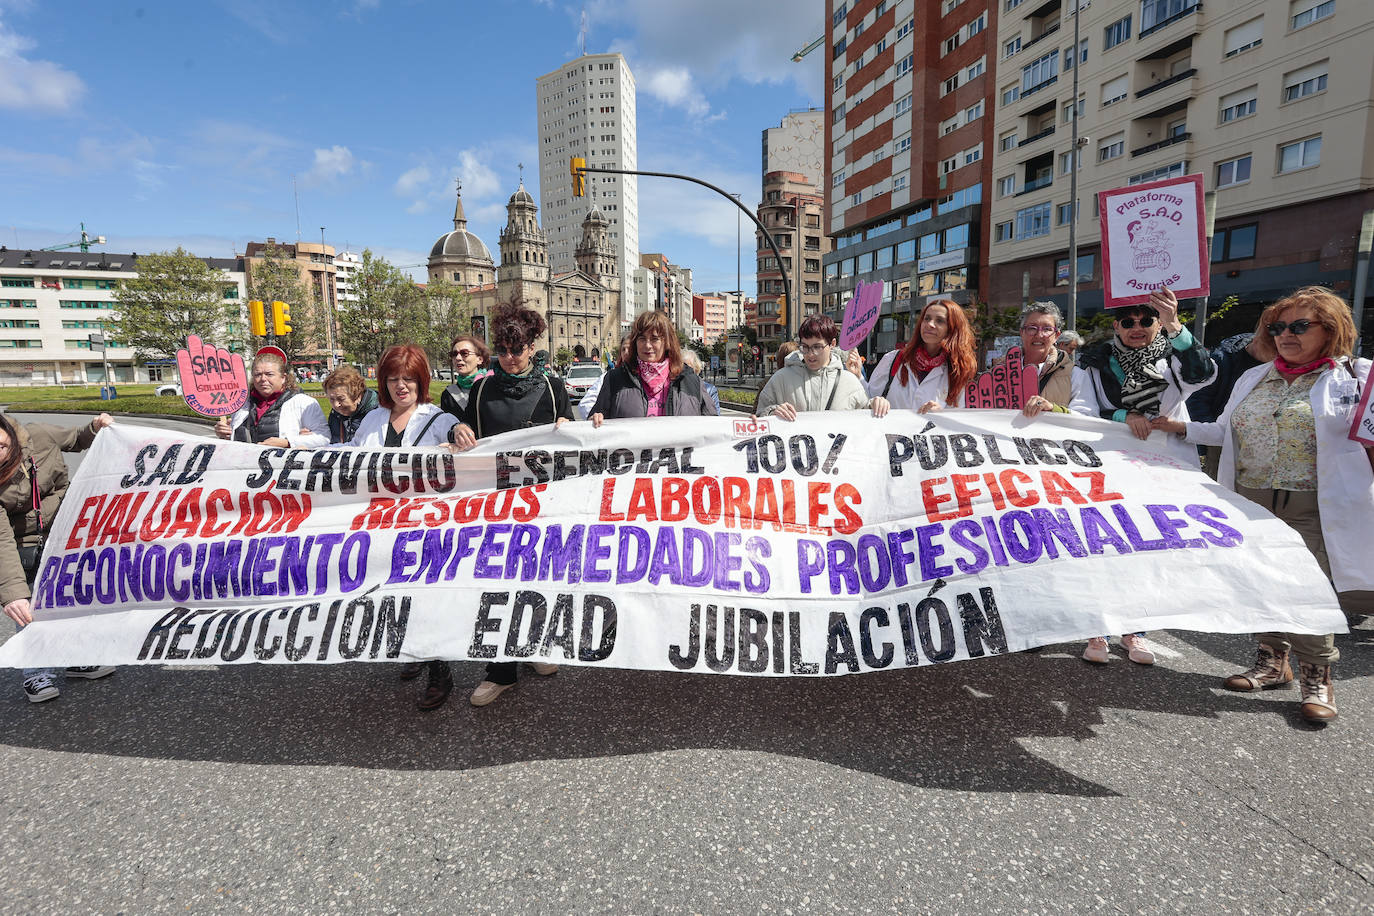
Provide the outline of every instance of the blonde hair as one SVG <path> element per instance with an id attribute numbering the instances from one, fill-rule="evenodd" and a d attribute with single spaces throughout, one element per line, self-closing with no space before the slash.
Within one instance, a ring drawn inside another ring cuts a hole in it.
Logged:
<path id="1" fill-rule="evenodd" d="M 1284 311 L 1291 307 L 1310 309 L 1316 320 L 1328 333 L 1328 339 L 1321 358 L 1351 356 L 1357 336 L 1350 307 L 1345 300 L 1328 289 L 1320 286 L 1306 286 L 1264 309 L 1255 330 L 1256 348 L 1265 360 L 1273 360 L 1277 355 L 1275 339 L 1268 334 L 1268 325 L 1277 320 Z"/>

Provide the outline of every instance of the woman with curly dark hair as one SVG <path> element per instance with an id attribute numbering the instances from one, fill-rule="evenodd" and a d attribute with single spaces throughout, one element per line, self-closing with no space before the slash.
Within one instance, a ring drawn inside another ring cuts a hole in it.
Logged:
<path id="1" fill-rule="evenodd" d="M 547 327 L 542 315 L 517 300 L 496 306 L 491 321 L 492 352 L 497 361 L 492 373 L 473 384 L 461 422 L 453 427 L 449 439 L 458 451 L 469 449 L 480 439 L 519 429 L 552 424 L 556 427 L 573 418 L 571 402 L 561 379 L 545 375 L 534 362 L 536 343 Z M 517 682 L 517 662 L 490 662 L 485 677 L 469 698 L 474 706 L 486 706 Z M 417 704 L 421 710 L 435 709 L 445 701 L 453 686 L 448 661 L 430 661 L 428 683 Z M 558 668 L 552 664 L 536 662 L 532 665 L 539 674 L 552 675 Z"/>
<path id="2" fill-rule="evenodd" d="M 893 408 L 913 409 L 921 413 L 963 405 L 966 388 L 977 372 L 974 336 L 966 314 L 960 305 L 948 299 L 939 299 L 927 303 L 920 313 L 911 339 L 900 349 L 888 354 L 877 366 L 865 386 L 869 396 L 887 398 Z"/>

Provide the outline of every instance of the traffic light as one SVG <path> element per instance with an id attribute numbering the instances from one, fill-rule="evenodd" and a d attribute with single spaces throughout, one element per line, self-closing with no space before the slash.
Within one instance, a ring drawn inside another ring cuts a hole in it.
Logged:
<path id="1" fill-rule="evenodd" d="M 271 305 L 273 322 L 273 330 L 275 335 L 282 336 L 289 334 L 292 330 L 290 308 L 289 304 L 281 301 L 273 301 Z"/>
<path id="2" fill-rule="evenodd" d="M 572 179 L 574 197 L 583 197 L 586 195 L 585 180 L 585 174 L 586 162 L 584 158 L 580 157 L 572 157 L 570 160 L 570 168 Z"/>
<path id="3" fill-rule="evenodd" d="M 786 329 L 787 323 L 786 311 L 787 307 L 787 298 L 785 294 L 781 294 L 778 300 L 778 316 L 776 321 Z"/>
<path id="4" fill-rule="evenodd" d="M 248 305 L 248 311 L 250 331 L 252 336 L 262 337 L 267 335 L 263 300 L 249 300 Z"/>

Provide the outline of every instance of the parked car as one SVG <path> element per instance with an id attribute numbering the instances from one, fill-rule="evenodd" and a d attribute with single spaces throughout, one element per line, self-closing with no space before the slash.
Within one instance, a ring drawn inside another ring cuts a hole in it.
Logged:
<path id="1" fill-rule="evenodd" d="M 183 392 L 182 387 L 179 383 L 172 383 L 159 385 L 155 390 L 155 396 L 166 396 L 183 397 Z"/>
<path id="2" fill-rule="evenodd" d="M 578 363 L 570 366 L 564 374 L 565 385 L 570 396 L 575 400 L 581 397 L 604 373 L 603 367 L 598 363 Z"/>

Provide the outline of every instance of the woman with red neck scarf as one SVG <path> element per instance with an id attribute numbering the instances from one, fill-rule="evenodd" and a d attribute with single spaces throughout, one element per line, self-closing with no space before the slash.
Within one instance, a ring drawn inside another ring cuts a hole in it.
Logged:
<path id="1" fill-rule="evenodd" d="M 1369 525 L 1374 516 L 1374 476 L 1368 447 L 1347 437 L 1363 386 L 1368 383 L 1370 361 L 1350 358 L 1357 335 L 1348 304 L 1322 287 L 1306 287 L 1269 307 L 1260 319 L 1262 355 L 1273 359 L 1242 374 L 1216 423 L 1155 419 L 1153 428 L 1185 434 L 1189 442 L 1222 447 L 1217 481 L 1265 507 L 1299 533 L 1338 592 L 1374 590 L 1374 542 L 1369 537 Z M 1226 678 L 1223 686 L 1240 692 L 1286 687 L 1294 680 L 1290 654 L 1298 659 L 1302 717 L 1313 723 L 1325 723 L 1337 717 L 1330 667 L 1340 657 L 1333 636 L 1275 632 L 1259 634 L 1257 660 L 1249 670 Z"/>
<path id="2" fill-rule="evenodd" d="M 315 399 L 299 391 L 298 383 L 280 350 L 263 348 L 253 360 L 249 403 L 230 418 L 222 416 L 214 428 L 219 438 L 276 447 L 313 448 L 328 445 L 330 441 L 329 427 L 323 411 Z"/>
<path id="3" fill-rule="evenodd" d="M 698 375 L 684 365 L 676 331 L 665 313 L 647 310 L 636 318 L 628 337 L 626 358 L 607 374 L 589 417 L 596 428 L 606 419 L 666 416 L 714 416 L 718 414 Z"/>
<path id="4" fill-rule="evenodd" d="M 885 397 L 894 409 L 910 409 L 922 413 L 963 405 L 966 389 L 976 373 L 977 364 L 973 334 L 963 307 L 950 300 L 938 299 L 927 303 L 921 312 L 911 339 L 901 349 L 891 352 L 881 360 L 865 385 L 869 397 Z"/>

